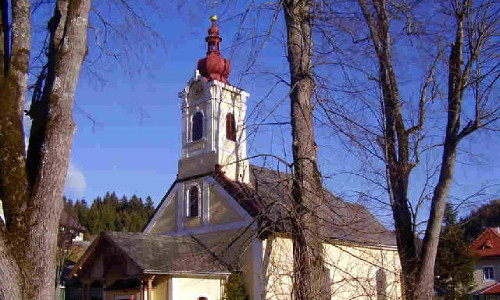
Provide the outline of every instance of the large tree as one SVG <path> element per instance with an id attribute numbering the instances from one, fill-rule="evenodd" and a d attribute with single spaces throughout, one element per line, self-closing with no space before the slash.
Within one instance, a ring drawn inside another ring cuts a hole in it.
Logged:
<path id="1" fill-rule="evenodd" d="M 495 41 L 499 28 L 498 6 L 492 1 L 415 1 L 357 0 L 357 6 L 325 6 L 323 34 L 328 45 L 336 47 L 323 55 L 344 57 L 337 62 L 346 78 L 342 87 L 351 98 L 347 101 L 319 102 L 324 106 L 328 121 L 357 148 L 366 172 L 358 174 L 372 185 L 383 188 L 391 208 L 403 274 L 406 299 L 433 299 L 434 267 L 445 206 L 452 184 L 460 144 L 472 133 L 492 125 L 499 119 L 499 108 L 493 96 L 499 75 L 498 60 L 494 58 L 499 47 Z M 415 178 L 422 179 L 423 190 L 418 192 Z M 321 88 L 333 90 L 326 79 Z M 420 86 L 416 93 L 414 86 Z M 419 238 L 423 239 L 422 244 L 418 243 Z M 365 55 L 356 57 L 354 53 Z M 424 229 L 420 236 L 419 229 Z"/>
<path id="2" fill-rule="evenodd" d="M 57 0 L 53 1 L 31 0 L 0 0 L 0 118 L 0 199 L 4 207 L 5 221 L 0 224 L 0 299 L 53 299 L 57 237 L 59 218 L 63 205 L 62 194 L 68 166 L 75 125 L 72 116 L 75 92 L 82 65 L 89 53 L 87 41 L 88 34 L 92 35 L 94 42 L 91 46 L 91 59 L 94 64 L 88 69 L 89 74 L 96 75 L 103 57 L 110 57 L 114 60 L 137 62 L 136 70 L 148 63 L 142 60 L 143 51 L 151 45 L 161 43 L 161 38 L 147 23 L 144 17 L 146 10 L 135 10 L 130 1 L 96 1 L 91 8 L 92 0 Z M 27 151 L 25 144 L 25 129 L 23 125 L 23 116 L 25 112 L 32 120 Z M 27 95 L 31 95 L 31 104 L 28 111 L 24 111 Z M 36 36 L 30 35 L 33 28 L 38 31 Z M 114 12 L 111 18 L 105 12 Z M 38 34 L 47 29 L 46 35 Z M 140 34 L 141 39 L 136 39 L 136 34 Z M 137 59 L 127 59 L 130 55 Z M 152 0 L 148 5 L 155 5 Z"/>
<path id="3" fill-rule="evenodd" d="M 50 38 L 50 44 L 47 50 L 46 74 L 39 100 L 31 105 L 30 114 L 33 121 L 27 154 L 25 149 L 23 121 L 23 111 L 30 68 L 31 38 L 30 30 L 32 22 L 29 0 L 1 0 L 0 4 L 1 22 L 0 40 L 2 44 L 0 51 L 0 151 L 0 198 L 4 205 L 5 223 L 0 224 L 0 299 L 52 299 L 54 294 L 55 259 L 59 218 L 63 203 L 61 198 L 68 165 L 72 139 L 75 128 L 72 116 L 73 98 L 80 71 L 87 49 L 87 31 L 90 0 L 58 0 L 48 27 Z"/>
<path id="4" fill-rule="evenodd" d="M 292 219 L 292 231 L 294 266 L 293 279 L 293 286 L 294 300 L 330 299 L 329 292 L 330 288 L 327 284 L 322 239 L 320 234 L 323 220 L 318 212 L 321 210 L 322 192 L 322 185 L 317 160 L 317 153 L 314 130 L 313 105 L 313 97 L 315 89 L 312 60 L 313 40 L 312 34 L 313 8 L 314 1 L 308 0 L 287 0 L 282 2 L 284 11 L 287 36 L 287 50 L 290 73 L 290 91 L 293 165 L 293 177 L 292 196 L 293 200 Z"/>
<path id="5" fill-rule="evenodd" d="M 451 1 L 451 13 L 455 21 L 452 25 L 455 36 L 449 49 L 448 62 L 447 107 L 444 115 L 447 119 L 443 134 L 442 154 L 438 177 L 431 194 L 430 211 L 421 249 L 417 249 L 413 221 L 409 205 L 409 183 L 410 173 L 418 162 L 418 156 L 412 160 L 412 146 L 410 142 L 412 136 L 423 130 L 427 96 L 423 90 L 420 100 L 419 120 L 416 124 L 409 126 L 405 123 L 402 107 L 403 103 L 399 93 L 398 82 L 394 69 L 391 54 L 391 43 L 388 5 L 385 0 L 373 0 L 371 9 L 364 0 L 359 0 L 379 62 L 379 81 L 382 94 L 383 136 L 383 147 L 387 173 L 387 183 L 396 230 L 397 239 L 405 281 L 405 290 L 409 299 L 432 299 L 434 294 L 434 267 L 446 202 L 452 184 L 459 142 L 465 137 L 498 117 L 485 109 L 488 99 L 484 98 L 484 90 L 478 89 L 475 94 L 464 96 L 467 90 L 481 84 L 486 75 L 482 73 L 480 59 L 485 43 L 494 33 L 489 26 L 495 28 L 497 24 L 488 24 L 490 15 L 483 19 L 482 14 L 490 14 L 481 10 L 493 3 L 484 2 L 474 6 L 472 1 Z M 462 126 L 462 107 L 466 98 L 471 99 L 475 109 L 474 117 Z M 428 77 L 434 76 L 432 67 Z M 479 72 L 478 77 L 474 76 L 473 72 Z M 494 69 L 489 71 L 498 72 Z"/>

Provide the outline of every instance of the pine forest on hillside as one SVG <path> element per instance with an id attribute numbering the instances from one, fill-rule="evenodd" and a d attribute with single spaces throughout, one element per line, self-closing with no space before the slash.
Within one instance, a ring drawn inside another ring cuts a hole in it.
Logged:
<path id="1" fill-rule="evenodd" d="M 483 205 L 476 209 L 472 211 L 469 215 L 464 218 L 460 220 L 465 236 L 466 241 L 470 243 L 476 238 L 488 227 L 500 227 L 500 199 L 496 199 L 498 200 L 493 200 L 487 204 Z"/>
<path id="2" fill-rule="evenodd" d="M 129 198 L 126 196 L 118 197 L 115 192 L 109 192 L 103 197 L 98 197 L 93 200 L 90 205 L 83 199 L 79 200 L 75 200 L 64 198 L 65 206 L 66 211 L 76 218 L 87 230 L 87 234 L 95 235 L 107 230 L 114 231 L 119 231 L 140 232 L 154 212 L 155 207 L 152 200 L 149 196 L 143 199 L 134 195 Z"/>

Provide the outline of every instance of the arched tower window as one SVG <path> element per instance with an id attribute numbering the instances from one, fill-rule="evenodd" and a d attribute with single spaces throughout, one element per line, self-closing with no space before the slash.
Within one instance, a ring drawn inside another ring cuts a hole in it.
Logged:
<path id="1" fill-rule="evenodd" d="M 203 115 L 201 112 L 197 112 L 193 115 L 192 120 L 192 141 L 197 141 L 201 139 L 203 135 Z"/>
<path id="2" fill-rule="evenodd" d="M 199 215 L 199 199 L 200 195 L 199 190 L 197 186 L 192 186 L 189 188 L 188 195 L 188 207 L 187 216 L 190 217 L 198 217 Z"/>
<path id="3" fill-rule="evenodd" d="M 228 113 L 226 116 L 226 139 L 233 141 L 236 141 L 236 124 L 234 115 L 232 113 Z"/>

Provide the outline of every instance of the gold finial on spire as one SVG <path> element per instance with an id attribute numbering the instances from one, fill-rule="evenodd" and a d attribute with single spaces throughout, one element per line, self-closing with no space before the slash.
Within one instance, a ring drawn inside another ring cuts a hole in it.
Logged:
<path id="1" fill-rule="evenodd" d="M 214 22 L 218 20 L 218 19 L 217 15 L 212 15 L 210 18 L 211 21 Z"/>

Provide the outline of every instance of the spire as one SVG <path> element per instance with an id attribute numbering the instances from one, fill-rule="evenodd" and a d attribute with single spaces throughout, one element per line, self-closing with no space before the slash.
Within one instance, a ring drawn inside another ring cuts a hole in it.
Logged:
<path id="1" fill-rule="evenodd" d="M 210 17 L 212 24 L 208 31 L 208 35 L 205 40 L 207 43 L 207 56 L 199 60 L 197 68 L 202 76 L 206 78 L 208 81 L 217 80 L 228 84 L 228 78 L 230 71 L 230 61 L 227 59 L 221 57 L 220 48 L 220 43 L 222 39 L 219 35 L 219 29 L 217 26 L 217 21 L 218 19 L 216 15 Z"/>
<path id="2" fill-rule="evenodd" d="M 211 52 L 215 52 L 215 53 L 220 55 L 220 52 L 219 45 L 222 40 L 222 39 L 219 35 L 219 28 L 217 27 L 217 23 L 216 23 L 218 19 L 216 15 L 214 15 L 209 19 L 212 21 L 212 25 L 209 29 L 208 31 L 208 35 L 205 40 L 206 40 L 208 47 L 207 54 L 208 56 Z"/>

